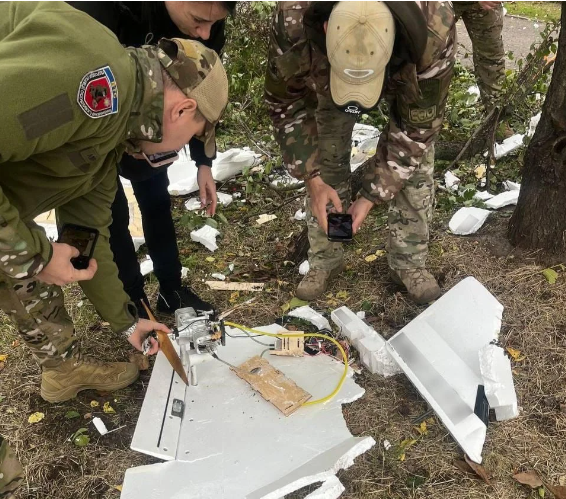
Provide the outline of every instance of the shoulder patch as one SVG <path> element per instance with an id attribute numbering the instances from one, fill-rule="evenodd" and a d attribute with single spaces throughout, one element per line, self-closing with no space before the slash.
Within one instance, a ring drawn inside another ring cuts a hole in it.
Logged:
<path id="1" fill-rule="evenodd" d="M 106 66 L 87 73 L 81 80 L 77 96 L 77 101 L 82 110 L 91 118 L 100 118 L 118 112 L 118 91 L 115 79 L 110 66 Z"/>

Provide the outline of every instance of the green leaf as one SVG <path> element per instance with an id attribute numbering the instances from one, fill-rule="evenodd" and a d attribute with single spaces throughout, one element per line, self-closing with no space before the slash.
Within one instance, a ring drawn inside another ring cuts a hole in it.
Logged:
<path id="1" fill-rule="evenodd" d="M 293 297 L 289 302 L 285 304 L 281 307 L 283 312 L 285 312 L 289 310 L 303 306 L 308 305 L 309 302 L 307 301 L 302 300 L 296 297 Z"/>
<path id="2" fill-rule="evenodd" d="M 78 446 L 79 447 L 83 447 L 87 446 L 90 441 L 90 437 L 87 435 L 77 435 L 73 440 L 74 445 Z"/>
<path id="3" fill-rule="evenodd" d="M 218 228 L 218 222 L 212 218 L 207 218 L 205 222 L 205 225 L 211 226 L 213 228 Z"/>
<path id="4" fill-rule="evenodd" d="M 545 491 L 544 487 L 539 487 L 538 490 L 538 495 L 542 498 L 544 499 L 545 497 Z"/>
<path id="5" fill-rule="evenodd" d="M 5 396 L 1 395 L 0 396 L 0 404 L 4 399 L 5 401 Z"/>
<path id="6" fill-rule="evenodd" d="M 555 284 L 558 277 L 558 273 L 554 270 L 550 268 L 547 268 L 542 271 L 543 276 L 544 276 L 549 283 L 550 284 Z"/>
<path id="7" fill-rule="evenodd" d="M 227 224 L 229 223 L 228 220 L 223 213 L 217 213 L 216 216 L 220 222 Z"/>
<path id="8" fill-rule="evenodd" d="M 86 434 L 89 430 L 86 428 L 81 428 L 75 432 L 71 439 L 74 444 L 75 445 L 79 447 L 85 447 L 90 441 L 90 437 Z"/>
<path id="9" fill-rule="evenodd" d="M 73 410 L 66 412 L 65 417 L 67 419 L 74 419 L 80 417 L 80 416 L 79 412 Z"/>

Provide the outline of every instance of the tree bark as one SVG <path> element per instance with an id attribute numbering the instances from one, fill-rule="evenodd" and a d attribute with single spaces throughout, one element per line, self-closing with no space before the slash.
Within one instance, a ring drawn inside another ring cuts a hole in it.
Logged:
<path id="1" fill-rule="evenodd" d="M 550 254 L 566 254 L 566 29 L 561 29 L 559 37 L 557 55 L 551 82 L 543 108 L 540 122 L 525 154 L 524 167 L 521 190 L 517 207 L 510 221 L 508 233 L 511 244 L 529 249 L 541 249 Z M 561 20 L 562 26 L 566 26 L 566 9 L 562 3 Z"/>

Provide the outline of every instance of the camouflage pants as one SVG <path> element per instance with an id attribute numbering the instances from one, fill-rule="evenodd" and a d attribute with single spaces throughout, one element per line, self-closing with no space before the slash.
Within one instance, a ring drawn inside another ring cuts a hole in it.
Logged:
<path id="1" fill-rule="evenodd" d="M 388 253 L 389 267 L 398 270 L 402 269 L 425 268 L 428 251 L 429 230 L 428 224 L 432 216 L 434 204 L 434 183 L 433 179 L 434 159 L 434 147 L 430 147 L 426 152 L 421 163 L 404 187 L 389 204 L 388 220 L 389 228 Z M 344 212 L 348 209 L 351 200 L 350 171 L 351 133 L 354 118 L 346 117 L 341 122 L 324 120 L 325 107 L 324 103 L 318 107 L 317 113 L 323 116 L 317 116 L 319 139 L 319 147 L 322 159 L 321 176 L 326 183 L 336 189 L 340 197 Z M 306 196 L 306 216 L 310 246 L 308 257 L 311 268 L 325 270 L 336 268 L 343 261 L 343 244 L 328 241 L 327 236 L 312 214 L 310 197 Z M 327 123 L 329 131 L 325 130 Z"/>
<path id="2" fill-rule="evenodd" d="M 21 337 L 28 347 L 38 364 L 43 367 L 56 367 L 63 359 L 72 355 L 76 349 L 76 340 L 72 321 L 66 311 L 64 304 L 64 296 L 60 287 L 46 284 L 34 278 L 15 280 L 0 274 L 0 307 L 12 320 L 17 325 Z"/>
<path id="3" fill-rule="evenodd" d="M 452 2 L 457 17 L 463 20 L 471 40 L 475 73 L 478 80 L 478 85 L 483 103 L 488 110 L 493 106 L 500 96 L 505 78 L 505 54 L 502 37 L 503 21 L 503 8 L 501 4 L 490 10 L 485 10 L 476 2 Z"/>
<path id="4" fill-rule="evenodd" d="M 23 470 L 13 451 L 0 434 L 0 499 L 8 499 L 13 497 L 13 493 L 23 480 Z"/>

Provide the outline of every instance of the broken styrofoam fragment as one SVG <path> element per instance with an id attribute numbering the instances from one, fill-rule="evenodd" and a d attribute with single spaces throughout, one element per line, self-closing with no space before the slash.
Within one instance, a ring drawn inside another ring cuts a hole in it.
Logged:
<path id="1" fill-rule="evenodd" d="M 343 485 L 338 478 L 334 475 L 325 480 L 321 486 L 317 489 L 306 496 L 305 495 L 305 499 L 338 499 L 345 490 Z"/>
<path id="2" fill-rule="evenodd" d="M 473 198 L 481 201 L 485 201 L 494 197 L 494 195 L 486 191 L 476 191 Z"/>
<path id="3" fill-rule="evenodd" d="M 371 336 L 375 331 L 346 306 L 343 306 L 331 312 L 331 318 L 335 324 L 339 327 L 341 333 L 353 343 L 367 336 Z"/>
<path id="4" fill-rule="evenodd" d="M 331 313 L 331 317 L 334 323 L 340 328 L 340 332 L 350 340 L 359 353 L 363 365 L 373 374 L 379 374 L 386 377 L 396 374 L 400 371 L 396 364 L 395 360 L 391 357 L 385 346 L 386 342 L 378 333 L 347 307 L 343 306 L 335 310 Z"/>
<path id="5" fill-rule="evenodd" d="M 263 214 L 259 215 L 256 221 L 256 225 L 261 225 L 266 223 L 275 219 L 277 219 L 277 216 L 273 214 Z"/>
<path id="6" fill-rule="evenodd" d="M 383 441 L 383 445 L 385 450 L 387 451 L 388 450 L 392 447 L 391 443 L 387 439 Z"/>
<path id="7" fill-rule="evenodd" d="M 498 159 L 524 146 L 523 140 L 525 136 L 524 134 L 515 134 L 507 138 L 500 143 L 495 143 L 495 159 Z"/>
<path id="8" fill-rule="evenodd" d="M 474 104 L 479 100 L 480 94 L 479 87 L 476 85 L 472 85 L 467 89 L 467 93 L 469 96 L 466 101 L 466 105 L 470 106 Z"/>
<path id="9" fill-rule="evenodd" d="M 486 201 L 485 204 L 488 208 L 493 209 L 498 209 L 506 206 L 511 205 L 517 204 L 519 196 L 520 190 L 512 190 L 510 191 L 506 191 L 501 193 Z"/>
<path id="10" fill-rule="evenodd" d="M 289 316 L 303 319 L 309 321 L 320 329 L 330 330 L 331 328 L 329 323 L 327 319 L 321 314 L 317 312 L 308 306 L 302 306 L 294 309 L 288 312 Z"/>
<path id="11" fill-rule="evenodd" d="M 298 269 L 300 275 L 305 275 L 309 272 L 310 268 L 310 264 L 308 260 L 305 260 L 305 261 L 301 263 Z"/>
<path id="12" fill-rule="evenodd" d="M 500 421 L 518 417 L 518 408 L 512 373 L 511 364 L 509 359 L 502 348 L 493 344 L 488 344 L 479 351 L 479 356 L 480 370 L 483 378 L 485 394 L 491 408 L 495 410 L 497 420 Z"/>
<path id="13" fill-rule="evenodd" d="M 195 230 L 190 233 L 191 240 L 203 244 L 206 248 L 212 252 L 219 248 L 216 243 L 216 238 L 220 233 L 218 230 L 208 225 L 204 225 L 201 229 Z"/>
<path id="14" fill-rule="evenodd" d="M 196 198 L 190 198 L 185 204 L 185 208 L 189 211 L 193 211 L 197 210 L 202 209 L 200 199 Z"/>
<path id="15" fill-rule="evenodd" d="M 449 227 L 452 233 L 459 235 L 467 235 L 475 233 L 476 231 L 480 229 L 491 212 L 487 210 L 474 207 L 462 207 L 454 214 L 449 223 Z"/>
<path id="16" fill-rule="evenodd" d="M 363 320 L 364 320 L 366 315 L 365 311 L 358 311 L 357 313 L 356 311 L 356 316 Z"/>
<path id="17" fill-rule="evenodd" d="M 473 277 L 468 277 L 456 285 L 389 340 L 387 346 L 391 354 L 403 371 L 440 418 L 453 437 L 472 460 L 479 463 L 487 429 L 484 423 L 474 412 L 478 387 L 484 384 L 478 353 L 485 345 L 497 339 L 501 325 L 503 307 L 494 296 Z"/>
<path id="18" fill-rule="evenodd" d="M 233 273 L 235 266 L 232 262 L 231 265 L 230 263 L 228 267 L 231 273 L 232 271 Z"/>
<path id="19" fill-rule="evenodd" d="M 91 420 L 98 431 L 102 436 L 108 433 L 108 430 L 103 421 L 98 417 L 95 417 Z"/>
<path id="20" fill-rule="evenodd" d="M 306 219 L 306 213 L 304 210 L 300 209 L 298 210 L 297 210 L 294 216 L 294 219 L 298 221 L 302 221 Z"/>
<path id="21" fill-rule="evenodd" d="M 221 181 L 231 178 L 242 172 L 243 169 L 251 167 L 258 163 L 260 155 L 252 151 L 248 147 L 231 149 L 223 152 L 218 152 L 215 160 L 213 160 L 212 173 L 214 180 Z M 168 169 L 168 175 L 170 182 L 168 189 L 171 195 L 176 196 L 189 194 L 198 190 L 197 173 L 197 169 L 195 164 L 184 151 L 180 151 L 178 160 L 173 163 Z"/>
<path id="22" fill-rule="evenodd" d="M 141 262 L 140 263 L 140 271 L 143 276 L 144 276 L 152 272 L 154 267 L 153 262 L 149 256 L 145 256 L 147 257 Z"/>
<path id="23" fill-rule="evenodd" d="M 529 123 L 529 127 L 526 133 L 527 137 L 531 137 L 533 136 L 540 121 L 542 112 L 539 112 L 539 113 L 531 118 Z M 539 95 L 539 99 L 536 100 L 540 100 L 540 93 Z"/>
<path id="24" fill-rule="evenodd" d="M 457 191 L 460 183 L 460 179 L 450 171 L 447 171 L 444 176 L 445 180 L 445 184 L 448 189 L 455 191 Z"/>
<path id="25" fill-rule="evenodd" d="M 182 267 L 181 272 L 181 276 L 182 278 L 186 278 L 189 272 L 189 269 L 186 267 Z"/>
<path id="26" fill-rule="evenodd" d="M 226 278 L 227 277 L 223 274 L 219 273 L 214 273 L 210 276 L 221 281 L 224 281 Z"/>
<path id="27" fill-rule="evenodd" d="M 508 191 L 520 190 L 521 186 L 521 184 L 508 180 L 506 181 L 504 181 L 503 184 L 504 188 Z"/>
<path id="28" fill-rule="evenodd" d="M 217 196 L 218 203 L 225 207 L 229 206 L 233 202 L 233 197 L 232 195 L 220 192 L 216 192 Z M 193 211 L 203 209 L 199 198 L 190 198 L 185 204 L 185 208 L 190 211 Z"/>

